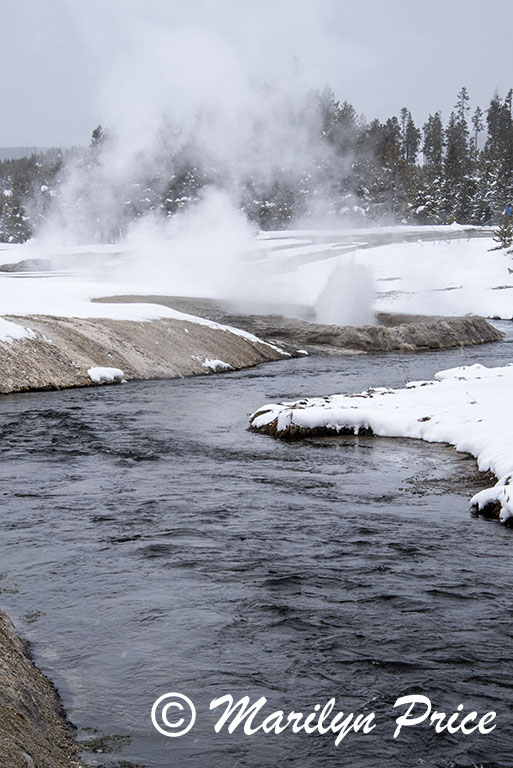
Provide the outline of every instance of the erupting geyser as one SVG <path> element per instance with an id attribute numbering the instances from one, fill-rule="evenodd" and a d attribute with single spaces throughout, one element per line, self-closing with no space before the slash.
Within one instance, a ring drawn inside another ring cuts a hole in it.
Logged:
<path id="1" fill-rule="evenodd" d="M 316 318 L 317 322 L 336 325 L 360 325 L 373 324 L 375 320 L 372 304 L 374 293 L 373 279 L 371 273 L 365 266 L 354 263 L 353 259 L 348 261 L 340 258 L 318 298 L 315 306 Z"/>

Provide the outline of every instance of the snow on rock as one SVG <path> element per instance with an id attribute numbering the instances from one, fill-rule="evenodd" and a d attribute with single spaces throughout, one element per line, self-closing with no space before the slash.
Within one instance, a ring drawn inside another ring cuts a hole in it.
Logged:
<path id="1" fill-rule="evenodd" d="M 513 519 L 513 473 L 502 478 L 491 488 L 481 491 L 474 495 L 470 501 L 470 508 L 471 512 L 488 516 L 496 516 L 497 512 L 499 513 L 499 518 L 502 523 L 506 523 Z"/>
<path id="2" fill-rule="evenodd" d="M 122 370 L 118 368 L 102 367 L 90 367 L 87 372 L 89 376 L 94 383 L 109 382 L 121 382 L 124 378 L 124 374 Z"/>
<path id="3" fill-rule="evenodd" d="M 495 368 L 476 365 L 453 368 L 436 374 L 434 381 L 411 382 L 404 389 L 398 390 L 384 388 L 372 389 L 357 395 L 335 395 L 328 397 L 264 405 L 250 417 L 251 428 L 282 438 L 291 439 L 314 433 L 358 433 L 362 431 L 380 436 L 401 436 L 451 444 L 459 451 L 472 454 L 477 460 L 480 471 L 490 471 L 500 479 L 494 487 L 480 492 L 471 499 L 471 511 L 480 512 L 495 507 L 502 522 L 513 521 L 513 408 L 509 407 L 513 385 L 513 364 Z"/>
<path id="4" fill-rule="evenodd" d="M 217 359 L 205 359 L 202 366 L 214 372 L 233 370 L 233 367 L 229 364 L 221 360 Z"/>
<path id="5" fill-rule="evenodd" d="M 15 340 L 27 338 L 35 338 L 35 333 L 30 329 L 13 322 L 0 318 L 0 340 L 10 344 Z"/>

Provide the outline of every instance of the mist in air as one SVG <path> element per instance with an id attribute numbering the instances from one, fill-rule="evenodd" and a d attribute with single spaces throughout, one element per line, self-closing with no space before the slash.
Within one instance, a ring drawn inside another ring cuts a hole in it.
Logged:
<path id="1" fill-rule="evenodd" d="M 123 242 L 128 253 L 118 279 L 152 289 L 158 283 L 161 293 L 215 296 L 250 305 L 252 312 L 296 303 L 286 280 L 274 280 L 272 270 L 262 275 L 256 257 L 258 226 L 249 211 L 277 189 L 284 190 L 280 204 L 286 211 L 288 183 L 300 189 L 302 180 L 316 179 L 314 196 L 305 201 L 301 215 L 289 220 L 288 228 L 340 228 L 341 220 L 332 192 L 338 181 L 331 168 L 342 168 L 329 143 L 322 141 L 323 101 L 312 97 L 313 89 L 323 90 L 322 74 L 340 54 L 328 30 L 333 3 L 264 2 L 256 6 L 229 2 L 205 3 L 153 2 L 143 8 L 139 2 L 126 2 L 123 17 L 107 4 L 71 5 L 91 55 L 104 60 L 104 72 L 96 93 L 98 115 L 103 129 L 87 156 L 71 157 L 61 171 L 59 192 L 51 205 L 51 213 L 37 235 L 46 244 L 81 244 L 95 242 Z M 354 323 L 372 320 L 372 279 L 365 267 L 340 260 L 314 306 L 319 322 Z M 166 199 L 166 185 L 182 183 L 184 195 Z M 133 213 L 131 201 L 135 193 L 152 210 Z M 344 207 L 344 224 L 351 224 L 351 199 Z M 154 195 L 165 203 L 156 209 L 151 205 Z M 350 168 L 350 154 L 343 161 Z"/>

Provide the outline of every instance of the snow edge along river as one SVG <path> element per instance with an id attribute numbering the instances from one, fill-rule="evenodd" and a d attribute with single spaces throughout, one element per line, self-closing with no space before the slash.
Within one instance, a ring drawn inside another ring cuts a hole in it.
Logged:
<path id="1" fill-rule="evenodd" d="M 314 435 L 367 433 L 378 436 L 411 438 L 454 445 L 457 451 L 471 454 L 476 458 L 480 471 L 493 473 L 498 480 L 495 485 L 476 494 L 470 501 L 470 509 L 474 513 L 497 518 L 510 527 L 513 523 L 513 447 L 510 439 L 513 429 L 513 411 L 506 407 L 513 385 L 513 364 L 492 368 L 476 364 L 440 371 L 432 381 L 415 381 L 408 383 L 404 389 L 372 388 L 359 394 L 341 395 L 264 405 L 250 416 L 250 429 L 284 439 L 297 439 Z"/>

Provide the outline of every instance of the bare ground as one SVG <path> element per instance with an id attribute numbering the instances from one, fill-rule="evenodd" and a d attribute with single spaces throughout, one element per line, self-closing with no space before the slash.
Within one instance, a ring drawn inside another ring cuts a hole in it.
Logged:
<path id="1" fill-rule="evenodd" d="M 96 300 L 100 302 L 118 302 L 127 303 L 141 301 L 168 306 L 182 312 L 196 314 L 214 321 L 238 327 L 266 340 L 291 348 L 306 347 L 310 353 L 341 354 L 360 352 L 418 351 L 429 349 L 441 349 L 499 341 L 503 338 L 503 334 L 482 317 L 474 316 L 456 317 L 428 316 L 386 313 L 377 313 L 375 324 L 363 326 L 340 326 L 315 323 L 311 308 L 301 306 L 286 307 L 287 315 L 278 313 L 275 306 L 269 305 L 266 314 L 249 314 L 237 309 L 228 302 L 214 299 L 161 296 L 114 296 Z"/>
<path id="2" fill-rule="evenodd" d="M 0 765 L 4 768 L 79 768 L 83 765 L 78 758 L 78 749 L 73 740 L 73 730 L 65 720 L 57 693 L 52 685 L 30 660 L 25 646 L 15 633 L 12 623 L 4 613 L 0 610 Z"/>
<path id="3" fill-rule="evenodd" d="M 96 318 L 84 319 L 43 316 L 7 317 L 33 331 L 36 337 L 0 343 L 0 392 L 5 393 L 41 389 L 54 389 L 92 385 L 86 369 L 94 366 L 115 367 L 123 371 L 127 380 L 156 378 L 173 378 L 213 372 L 203 365 L 206 359 L 222 360 L 234 369 L 249 367 L 262 362 L 282 359 L 285 354 L 259 341 L 253 341 L 231 332 L 186 321 L 167 319 L 139 322 Z"/>

